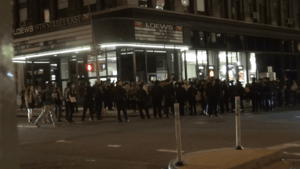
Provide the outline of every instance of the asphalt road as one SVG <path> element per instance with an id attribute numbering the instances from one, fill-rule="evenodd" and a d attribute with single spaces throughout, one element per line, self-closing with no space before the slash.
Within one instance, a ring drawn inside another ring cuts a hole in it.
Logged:
<path id="1" fill-rule="evenodd" d="M 61 127 L 55 128 L 49 124 L 40 124 L 42 128 L 37 128 L 33 125 L 27 124 L 27 119 L 23 117 L 18 117 L 18 130 L 20 149 L 20 157 L 21 169 L 81 169 L 86 168 L 91 169 L 95 168 L 108 169 L 165 169 L 170 161 L 176 157 L 175 122 L 175 118 L 149 119 L 142 120 L 137 116 L 135 117 L 130 117 L 130 122 L 118 122 L 116 117 L 105 117 L 100 121 L 87 121 L 81 124 L 79 118 L 73 119 L 79 123 L 70 125 L 63 121 Z M 277 109 L 273 112 L 269 112 L 251 113 L 246 111 L 241 117 L 242 123 L 242 145 L 246 148 L 279 148 L 284 154 L 284 159 L 300 159 L 300 111 L 300 106 L 291 106 Z M 235 115 L 231 112 L 218 117 L 194 116 L 184 116 L 181 121 L 182 147 L 184 154 L 197 151 L 235 147 Z"/>

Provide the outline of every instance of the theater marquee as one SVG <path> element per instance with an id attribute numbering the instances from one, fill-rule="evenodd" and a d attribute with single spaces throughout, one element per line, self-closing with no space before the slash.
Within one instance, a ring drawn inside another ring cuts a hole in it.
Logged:
<path id="1" fill-rule="evenodd" d="M 178 26 L 167 24 L 154 23 L 150 22 L 145 22 L 135 21 L 134 25 L 135 27 L 135 40 L 142 41 L 151 41 L 162 42 L 179 43 L 183 43 L 183 28 L 182 26 Z"/>

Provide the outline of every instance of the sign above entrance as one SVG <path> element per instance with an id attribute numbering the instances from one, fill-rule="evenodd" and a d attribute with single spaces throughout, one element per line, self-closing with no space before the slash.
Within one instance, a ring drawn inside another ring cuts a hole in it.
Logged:
<path id="1" fill-rule="evenodd" d="M 31 25 L 16 29 L 13 31 L 13 35 L 20 35 L 35 32 L 48 29 L 55 28 L 63 26 L 68 25 L 79 23 L 83 21 L 87 21 L 90 20 L 90 15 L 88 14 L 84 14 L 82 15 L 81 15 L 65 18 L 58 20 L 53 21 L 39 24 L 35 25 Z"/>
<path id="2" fill-rule="evenodd" d="M 183 43 L 183 26 L 179 26 L 167 24 L 163 24 L 150 22 L 135 21 L 134 23 L 135 29 L 135 40 L 144 41 L 166 42 L 175 43 Z"/>

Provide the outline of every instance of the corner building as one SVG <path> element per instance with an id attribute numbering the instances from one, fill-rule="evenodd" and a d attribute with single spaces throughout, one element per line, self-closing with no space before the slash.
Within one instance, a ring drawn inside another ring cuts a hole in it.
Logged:
<path id="1" fill-rule="evenodd" d="M 23 85 L 33 84 L 39 89 L 44 88 L 47 82 L 52 81 L 59 87 L 65 88 L 68 81 L 72 81 L 79 90 L 83 81 L 88 80 L 92 83 L 97 79 L 97 71 L 99 71 L 99 78 L 104 81 L 108 78 L 112 79 L 133 80 L 139 81 L 162 80 L 169 78 L 175 78 L 180 80 L 193 79 L 204 79 L 208 76 L 214 76 L 222 80 L 240 80 L 243 84 L 250 83 L 252 77 L 258 77 L 259 73 L 268 71 L 268 66 L 272 66 L 277 78 L 289 77 L 300 82 L 300 28 L 300 2 L 296 0 L 53 0 L 49 1 L 31 0 L 14 0 L 13 12 L 14 16 L 14 39 L 15 61 L 18 91 Z M 94 71 L 88 72 L 85 65 L 98 63 Z M 98 51 L 93 48 L 94 44 L 102 50 Z"/>

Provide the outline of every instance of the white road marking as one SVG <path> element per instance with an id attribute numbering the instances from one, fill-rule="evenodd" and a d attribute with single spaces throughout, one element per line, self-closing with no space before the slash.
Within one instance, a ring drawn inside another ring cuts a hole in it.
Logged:
<path id="1" fill-rule="evenodd" d="M 58 143 L 72 143 L 72 141 L 60 140 L 55 141 Z"/>
<path id="2" fill-rule="evenodd" d="M 295 155 L 300 156 L 300 153 L 294 153 L 282 152 L 285 154 L 291 155 Z"/>
<path id="3" fill-rule="evenodd" d="M 173 153 L 177 153 L 177 150 L 173 150 L 163 149 L 159 149 L 156 151 L 162 152 Z M 184 153 L 184 151 L 181 152 Z"/>
<path id="4" fill-rule="evenodd" d="M 93 159 L 90 159 L 85 161 L 91 162 L 95 162 L 97 160 Z"/>
<path id="5" fill-rule="evenodd" d="M 17 125 L 17 127 L 21 127 L 32 128 L 38 128 L 35 126 L 27 126 L 21 125 Z"/>
<path id="6" fill-rule="evenodd" d="M 107 145 L 108 147 L 117 148 L 121 147 L 121 145 Z"/>

